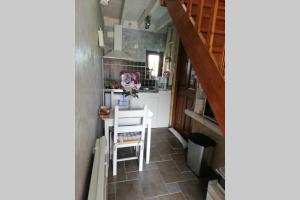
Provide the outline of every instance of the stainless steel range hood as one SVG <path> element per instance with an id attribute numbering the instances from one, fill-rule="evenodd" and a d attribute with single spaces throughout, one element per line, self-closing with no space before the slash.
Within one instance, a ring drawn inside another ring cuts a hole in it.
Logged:
<path id="1" fill-rule="evenodd" d="M 114 25 L 114 49 L 110 52 L 108 52 L 105 56 L 104 54 L 104 58 L 112 58 L 119 59 L 134 60 L 130 55 L 123 51 L 122 50 L 122 25 Z"/>

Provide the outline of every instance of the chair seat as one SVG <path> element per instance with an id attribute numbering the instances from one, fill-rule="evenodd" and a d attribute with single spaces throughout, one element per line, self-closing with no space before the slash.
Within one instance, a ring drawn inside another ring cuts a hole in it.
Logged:
<path id="1" fill-rule="evenodd" d="M 119 133 L 118 136 L 118 142 L 123 143 L 130 143 L 139 142 L 141 138 L 141 133 L 139 132 L 130 132 L 126 133 Z"/>

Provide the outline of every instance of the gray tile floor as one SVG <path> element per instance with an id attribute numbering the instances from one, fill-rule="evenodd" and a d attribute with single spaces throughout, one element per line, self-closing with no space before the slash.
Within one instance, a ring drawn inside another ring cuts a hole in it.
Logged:
<path id="1" fill-rule="evenodd" d="M 118 163 L 117 172 L 117 176 L 112 176 L 112 169 L 110 164 L 108 183 L 108 200 L 204 200 L 206 195 L 206 188 L 207 180 L 197 178 L 186 165 L 185 156 L 185 152 L 181 144 L 173 134 L 169 132 L 167 128 L 161 128 L 157 129 L 152 129 L 151 149 L 150 164 L 144 164 L 144 170 L 141 172 L 138 171 L 138 161 L 136 160 L 127 161 Z M 128 148 L 118 151 L 118 158 L 127 156 L 133 153 L 133 149 Z"/>

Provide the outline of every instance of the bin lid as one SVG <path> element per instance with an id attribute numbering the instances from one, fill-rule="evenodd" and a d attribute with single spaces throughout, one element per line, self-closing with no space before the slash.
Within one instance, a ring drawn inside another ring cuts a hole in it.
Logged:
<path id="1" fill-rule="evenodd" d="M 191 133 L 188 138 L 188 140 L 189 138 L 192 142 L 205 147 L 214 146 L 216 145 L 216 142 L 214 140 L 207 136 L 201 133 Z"/>

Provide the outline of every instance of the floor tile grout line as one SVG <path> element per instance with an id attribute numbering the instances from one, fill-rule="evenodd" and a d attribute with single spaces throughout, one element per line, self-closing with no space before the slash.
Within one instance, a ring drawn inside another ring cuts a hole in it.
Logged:
<path id="1" fill-rule="evenodd" d="M 172 145 L 168 137 L 160 141 L 164 141 L 171 148 L 173 152 L 168 154 L 162 154 L 158 152 L 160 159 L 159 161 L 155 161 L 148 163 L 154 165 L 147 169 L 143 169 L 143 171 L 153 171 L 157 170 L 159 174 L 160 179 L 162 180 L 167 191 L 167 194 L 161 194 L 156 196 L 148 197 L 150 198 L 154 198 L 162 196 L 173 195 L 171 194 L 181 193 L 184 199 L 186 200 L 187 198 L 185 194 L 182 191 L 178 183 L 182 183 L 192 181 L 199 181 L 198 177 L 190 176 L 189 177 L 189 173 L 191 173 L 191 171 L 181 171 L 179 170 L 179 166 L 175 161 L 173 158 L 173 155 L 183 155 L 187 152 L 181 151 L 179 151 L 183 148 L 179 148 L 174 145 L 174 148 Z M 188 175 L 183 178 L 186 180 L 181 180 L 168 183 L 167 184 L 162 176 L 159 165 L 167 162 L 171 162 L 176 165 L 175 166 L 175 167 L 181 175 L 186 175 L 184 174 Z M 138 170 L 131 171 L 127 171 L 126 164 L 124 161 L 123 166 L 125 174 L 125 180 L 121 181 L 116 180 L 116 181 L 111 182 L 108 184 L 115 184 L 115 200 L 116 200 L 117 196 L 116 197 L 117 190 L 117 186 L 116 188 L 117 183 L 124 183 L 132 181 L 136 181 L 139 183 L 139 187 L 141 187 L 140 183 L 139 176 L 130 180 L 129 179 L 128 177 L 129 173 L 138 173 Z M 167 185 L 174 183 L 178 186 L 177 187 L 173 192 L 169 192 Z M 145 196 L 143 192 L 141 196 L 145 199 Z M 170 157 L 170 159 L 166 158 L 168 159 L 163 160 L 163 156 L 165 159 L 166 157 Z M 176 189 L 181 190 L 175 192 Z M 132 151 L 132 149 L 129 150 Z"/>
<path id="2" fill-rule="evenodd" d="M 162 175 L 160 170 L 159 169 L 159 165 L 158 168 L 158 172 L 161 179 L 164 184 L 166 191 L 169 193 L 168 189 L 166 185 L 166 183 Z"/>
<path id="3" fill-rule="evenodd" d="M 181 193 L 184 197 L 185 199 L 186 200 L 185 196 L 184 196 L 183 192 L 174 192 L 176 193 L 171 193 L 158 195 L 149 197 L 146 198 L 157 198 L 167 196 L 169 195 Z"/>
<path id="4" fill-rule="evenodd" d="M 117 200 L 117 184 L 115 184 L 115 195 L 114 193 L 115 199 L 113 200 Z"/>
<path id="5" fill-rule="evenodd" d="M 183 198 L 186 200 L 188 200 L 183 192 L 182 191 Z"/>
<path id="6" fill-rule="evenodd" d="M 127 171 L 125 163 L 127 161 L 124 161 L 124 165 L 123 168 L 124 166 L 125 176 L 125 180 L 128 180 Z"/>
<path id="7" fill-rule="evenodd" d="M 172 182 L 170 183 L 165 183 L 168 184 L 172 184 L 176 183 L 180 190 L 180 192 L 182 192 L 180 187 L 178 183 L 176 182 Z M 174 193 L 178 193 L 179 192 L 174 192 Z M 169 193 L 172 194 L 173 194 L 173 193 Z"/>

